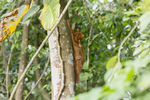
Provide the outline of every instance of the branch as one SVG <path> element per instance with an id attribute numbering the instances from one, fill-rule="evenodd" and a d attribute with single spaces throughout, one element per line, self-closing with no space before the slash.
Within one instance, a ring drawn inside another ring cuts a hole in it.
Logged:
<path id="1" fill-rule="evenodd" d="M 13 49 L 11 49 L 9 56 L 9 57 L 6 69 L 6 86 L 7 90 L 6 88 L 7 92 L 7 100 L 9 97 L 9 90 L 8 90 L 10 83 L 9 85 L 10 80 L 9 73 L 9 66 L 11 61 L 12 55 L 12 53 Z M 13 40 L 12 47 L 14 43 L 14 42 Z"/>
<path id="2" fill-rule="evenodd" d="M 11 51 L 9 55 L 8 61 L 7 62 L 7 57 L 5 52 L 4 49 L 4 42 L 2 42 L 2 50 L 4 62 L 5 69 L 6 73 L 5 72 L 6 78 L 6 85 L 7 97 L 8 100 L 9 96 L 9 90 L 8 89 L 11 84 L 10 82 L 9 73 L 9 67 L 11 59 L 12 53 L 13 48 L 12 50 L 11 48 Z M 12 46 L 14 42 L 15 41 L 13 41 Z"/>
<path id="3" fill-rule="evenodd" d="M 69 0 L 69 1 L 66 6 L 65 8 L 58 19 L 56 23 L 50 31 L 50 34 L 47 35 L 45 39 L 44 39 L 42 43 L 36 52 L 33 56 L 28 64 L 25 69 L 23 73 L 17 83 L 13 90 L 11 95 L 9 99 L 10 100 L 12 100 L 16 90 L 24 76 L 25 76 L 26 73 L 33 61 L 40 51 L 50 36 L 55 29 L 57 27 L 61 20 L 63 16 L 67 10 L 72 1 L 73 0 Z"/>
<path id="4" fill-rule="evenodd" d="M 89 14 L 90 14 L 87 8 L 87 6 L 85 0 L 83 0 L 84 7 L 86 11 L 87 16 L 90 23 L 90 19 Z"/>
<path id="5" fill-rule="evenodd" d="M 118 51 L 118 60 L 120 63 L 120 59 L 121 49 L 126 40 L 127 40 L 136 28 L 138 24 L 137 22 L 136 24 L 130 32 L 124 39 L 121 44 Z"/>
<path id="6" fill-rule="evenodd" d="M 48 62 L 47 60 L 46 67 L 45 66 L 44 70 L 42 74 L 36 83 L 27 95 L 24 99 L 24 100 L 28 99 L 27 98 L 31 93 L 38 84 L 42 78 L 47 68 L 50 61 L 49 56 L 48 58 Z"/>

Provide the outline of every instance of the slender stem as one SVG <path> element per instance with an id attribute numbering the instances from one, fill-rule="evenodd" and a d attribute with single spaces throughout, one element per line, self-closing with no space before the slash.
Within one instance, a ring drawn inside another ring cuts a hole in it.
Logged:
<path id="1" fill-rule="evenodd" d="M 25 69 L 19 80 L 17 82 L 13 90 L 9 99 L 10 100 L 12 100 L 16 90 L 19 85 L 21 81 L 24 77 L 30 66 L 34 60 L 35 58 L 38 54 L 48 39 L 52 33 L 58 25 L 60 22 L 65 13 L 70 5 L 72 1 L 73 0 L 69 0 L 69 1 L 66 6 L 65 8 L 58 19 L 56 23 L 50 31 L 50 32 L 43 41 L 42 43 L 36 52 L 33 56 L 28 64 Z"/>
<path id="2" fill-rule="evenodd" d="M 47 35 L 39 29 L 33 25 L 31 26 L 40 33 L 44 35 L 45 36 Z"/>
<path id="3" fill-rule="evenodd" d="M 11 48 L 11 51 L 9 55 L 8 63 L 6 69 L 6 81 L 7 93 L 7 98 L 9 98 L 9 90 L 8 90 L 10 83 L 9 85 L 10 80 L 9 75 L 9 67 L 12 55 L 13 48 L 12 50 Z M 14 42 L 14 40 L 12 44 L 13 46 Z"/>
<path id="4" fill-rule="evenodd" d="M 7 97 L 8 100 L 9 96 L 9 90 L 8 89 L 11 83 L 10 84 L 9 71 L 9 67 L 12 55 L 12 53 L 13 49 L 11 49 L 8 60 L 7 62 L 7 57 L 5 52 L 4 49 L 2 49 L 3 54 L 4 58 L 4 64 L 6 73 L 4 73 L 6 76 L 6 87 Z M 5 48 L 4 47 L 4 42 L 2 42 L 2 48 Z M 14 42 L 14 40 L 12 44 L 13 46 Z"/>
<path id="5" fill-rule="evenodd" d="M 8 87 L 9 87 L 8 80 L 9 80 L 7 76 L 8 75 L 7 71 L 7 67 L 8 63 L 6 54 L 4 50 L 4 42 L 2 40 L 2 48 L 3 60 L 5 68 L 6 74 L 5 73 L 6 81 L 6 87 L 7 99 L 9 98 L 9 94 Z"/>

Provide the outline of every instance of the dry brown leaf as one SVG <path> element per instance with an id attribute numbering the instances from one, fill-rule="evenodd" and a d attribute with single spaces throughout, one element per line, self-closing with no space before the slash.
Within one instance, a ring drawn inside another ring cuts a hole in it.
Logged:
<path id="1" fill-rule="evenodd" d="M 5 16 L 1 22 L 0 27 L 0 42 L 4 40 L 9 34 L 11 35 L 16 29 L 17 25 L 20 21 L 23 15 L 25 14 L 29 7 L 28 5 L 24 5 L 22 6 L 20 7 L 15 9 L 15 10 L 11 12 L 6 15 Z M 23 12 L 20 13 L 22 14 L 18 14 L 18 10 L 22 7 L 23 11 Z M 11 17 L 13 17 L 12 20 L 8 20 L 10 19 L 7 19 Z M 9 24 L 11 25 L 8 25 Z"/>
<path id="2" fill-rule="evenodd" d="M 8 17 L 17 16 L 18 13 L 18 9 L 21 7 L 17 8 L 13 11 L 7 14 L 5 17 Z"/>
<path id="3" fill-rule="evenodd" d="M 3 36 L 3 19 L 2 22 L 0 24 L 0 40 Z"/>

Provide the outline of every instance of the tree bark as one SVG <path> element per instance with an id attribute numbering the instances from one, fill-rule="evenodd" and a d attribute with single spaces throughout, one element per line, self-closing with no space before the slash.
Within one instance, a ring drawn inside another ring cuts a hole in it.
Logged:
<path id="1" fill-rule="evenodd" d="M 23 25 L 23 30 L 22 43 L 21 56 L 19 68 L 18 77 L 18 81 L 23 72 L 25 67 L 27 64 L 28 55 L 27 57 L 28 53 L 27 51 L 28 45 L 28 38 L 29 30 L 29 26 L 25 25 Z M 15 100 L 22 100 L 23 93 L 23 89 L 24 79 L 22 79 L 22 80 L 16 91 Z"/>
<path id="2" fill-rule="evenodd" d="M 75 96 L 75 79 L 74 66 L 73 49 L 72 45 L 71 34 L 68 27 L 67 22 L 68 16 L 68 12 L 67 12 L 62 19 L 58 28 L 59 37 L 57 41 L 57 32 L 55 28 L 55 30 L 50 37 L 48 41 L 49 43 L 50 52 L 51 66 L 51 70 L 52 76 L 51 74 L 52 88 L 52 100 L 57 100 L 59 95 L 59 93 L 62 87 L 62 84 L 61 84 L 63 80 L 62 77 L 62 67 L 63 67 L 64 71 L 64 87 L 62 91 L 61 90 L 60 100 L 63 100 L 67 98 L 71 98 L 71 97 Z M 60 0 L 60 4 L 61 6 L 60 11 L 62 12 L 66 4 L 66 0 Z M 58 41 L 60 45 L 60 55 L 62 58 L 63 62 L 63 66 L 62 65 L 61 67 L 61 63 L 58 50 L 59 46 L 57 42 Z M 49 35 L 49 33 L 51 31 L 47 31 Z"/>
<path id="3" fill-rule="evenodd" d="M 23 27 L 22 43 L 21 54 L 20 62 L 19 66 L 18 75 L 18 81 L 23 72 L 26 66 L 27 66 L 28 54 L 27 50 L 28 46 L 28 39 L 29 35 L 28 37 L 29 33 L 29 26 L 24 24 Z M 15 100 L 22 100 L 23 96 L 23 92 L 24 78 L 23 78 L 18 87 L 16 91 Z M 25 0 L 25 4 L 28 5 L 30 4 L 30 0 Z"/>

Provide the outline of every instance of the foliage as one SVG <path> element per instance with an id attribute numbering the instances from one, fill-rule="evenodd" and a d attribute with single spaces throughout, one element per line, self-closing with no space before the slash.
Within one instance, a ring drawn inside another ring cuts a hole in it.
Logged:
<path id="1" fill-rule="evenodd" d="M 112 3 L 109 2 L 112 0 L 84 0 L 86 4 L 88 10 L 87 12 L 85 6 L 81 0 L 74 0 L 72 4 L 68 10 L 69 17 L 72 24 L 75 23 L 76 27 L 74 28 L 79 28 L 84 33 L 84 37 L 82 41 L 83 46 L 85 54 L 85 58 L 87 59 L 87 47 L 89 46 L 90 50 L 90 59 L 89 68 L 87 65 L 87 60 L 85 62 L 80 76 L 81 78 L 81 83 L 78 85 L 76 85 L 76 90 L 77 96 L 72 100 L 113 100 L 118 100 L 122 99 L 127 100 L 149 100 L 150 96 L 149 92 L 150 86 L 150 79 L 149 81 L 150 73 L 149 69 L 150 57 L 149 55 L 150 51 L 150 32 L 149 25 L 150 21 L 149 17 L 150 13 L 149 4 L 149 0 L 116 0 Z M 59 10 L 58 12 L 59 5 L 58 0 L 54 0 L 56 2 L 51 2 L 52 0 L 47 0 L 47 4 L 43 7 L 42 5 L 42 1 L 40 1 L 39 6 L 33 4 L 33 5 L 27 12 L 23 17 L 20 24 L 18 24 L 16 29 L 12 35 L 3 41 L 4 45 L 3 48 L 7 56 L 7 60 L 12 49 L 12 55 L 9 72 L 11 77 L 11 85 L 8 90 L 11 91 L 17 81 L 18 73 L 17 75 L 20 58 L 20 53 L 21 49 L 22 41 L 21 37 L 23 33 L 22 30 L 22 24 L 27 24 L 30 22 L 29 38 L 29 42 L 28 49 L 29 61 L 37 49 L 34 45 L 34 40 L 38 39 L 40 44 L 46 36 L 44 28 L 45 30 L 50 29 L 54 25 L 56 21 L 59 16 Z M 42 74 L 49 53 L 48 42 L 44 47 L 38 55 L 40 60 L 40 64 L 36 67 L 34 63 L 26 74 L 24 85 L 24 92 L 23 96 L 26 96 L 35 83 L 35 70 L 39 68 Z M 20 0 L 14 0 L 11 2 L 7 2 L 7 0 L 0 0 L 0 14 L 3 15 L 14 10 L 17 6 L 17 2 Z M 118 54 L 118 49 L 123 39 L 127 36 L 134 25 L 135 22 L 140 24 L 133 33 L 128 39 L 122 48 L 120 56 L 121 56 L 121 62 L 117 62 L 118 59 L 116 55 Z M 51 84 L 50 80 L 51 76 L 50 68 L 49 67 L 41 81 L 45 84 L 44 85 L 43 89 L 45 89 L 51 94 Z M 6 73 L 3 60 L 3 56 L 1 52 L 0 57 L 0 87 L 4 87 L 5 91 L 5 75 Z M 37 87 L 33 92 L 30 97 L 34 100 L 41 100 L 42 98 L 40 93 Z M 89 33 L 93 24 L 93 28 L 91 38 L 91 40 L 88 44 L 89 37 Z M 40 18 L 41 18 L 42 27 L 38 18 L 40 14 L 39 9 L 43 9 L 41 14 Z M 114 71 L 116 65 L 122 66 L 119 71 Z M 5 99 L 6 94 L 3 91 L 0 95 L 0 97 Z M 111 74 L 114 73 L 114 77 L 109 81 Z M 4 19 L 0 15 L 0 20 Z M 14 16 L 14 18 L 20 18 L 19 16 L 17 17 Z M 49 19 L 51 23 L 47 23 Z M 52 12 L 48 13 L 50 9 Z M 88 11 L 89 19 L 87 16 Z M 99 13 L 96 15 L 97 11 Z M 48 16 L 52 16 L 51 18 Z"/>
<path id="2" fill-rule="evenodd" d="M 107 70 L 111 69 L 115 64 L 117 60 L 117 56 L 112 57 L 108 62 L 107 61 L 106 68 Z"/>
<path id="3" fill-rule="evenodd" d="M 149 93 L 150 81 L 148 77 L 149 77 L 150 73 L 149 68 L 150 59 L 149 52 L 150 54 L 149 46 L 150 48 L 149 41 L 149 25 L 148 25 L 150 20 L 148 16 L 149 12 L 146 12 L 148 13 L 144 13 L 139 19 L 140 23 L 140 31 L 135 33 L 141 35 L 138 37 L 134 38 L 134 44 L 132 44 L 133 56 L 131 60 L 130 59 L 129 55 L 128 58 L 129 59 L 123 60 L 123 56 L 122 57 L 122 61 L 121 63 L 123 67 L 119 72 L 119 74 L 116 74 L 114 78 L 113 77 L 111 81 L 107 81 L 113 71 L 115 67 L 113 69 L 114 64 L 116 61 L 117 57 L 115 56 L 111 58 L 110 59 L 107 63 L 106 68 L 109 69 L 104 76 L 106 84 L 99 88 L 96 88 L 87 93 L 81 94 L 71 99 L 74 100 L 85 100 L 83 99 L 90 100 L 113 100 L 121 100 L 119 99 L 127 100 L 131 100 L 129 99 L 136 100 L 147 100 L 150 98 Z M 129 16 L 128 19 L 129 21 L 132 17 L 133 14 L 135 18 L 136 16 L 140 14 L 138 14 L 132 13 L 131 15 L 127 15 L 128 14 L 130 13 L 126 13 L 125 12 L 126 16 L 125 17 Z M 123 49 L 122 56 L 124 52 L 125 53 L 129 53 L 124 51 L 126 47 L 124 45 Z M 146 0 L 145 0 L 141 3 L 145 3 L 146 5 Z M 149 1 L 147 0 L 147 5 Z M 127 10 L 131 10 L 131 11 L 133 10 L 129 9 Z M 140 13 L 142 12 L 137 12 Z M 98 94 L 97 96 L 95 95 Z"/>
<path id="4" fill-rule="evenodd" d="M 150 17 L 149 19 L 150 13 L 150 11 L 146 13 L 139 18 L 140 24 L 140 30 L 141 32 L 145 30 L 147 26 L 150 22 Z"/>
<path id="5" fill-rule="evenodd" d="M 29 9 L 25 14 L 22 19 L 22 23 L 25 24 L 23 23 L 29 23 L 29 20 L 28 19 L 36 13 L 40 8 L 41 7 L 34 4 L 30 7 L 32 8 L 29 8 Z M 28 25 L 29 24 L 27 24 L 27 25 Z"/>

